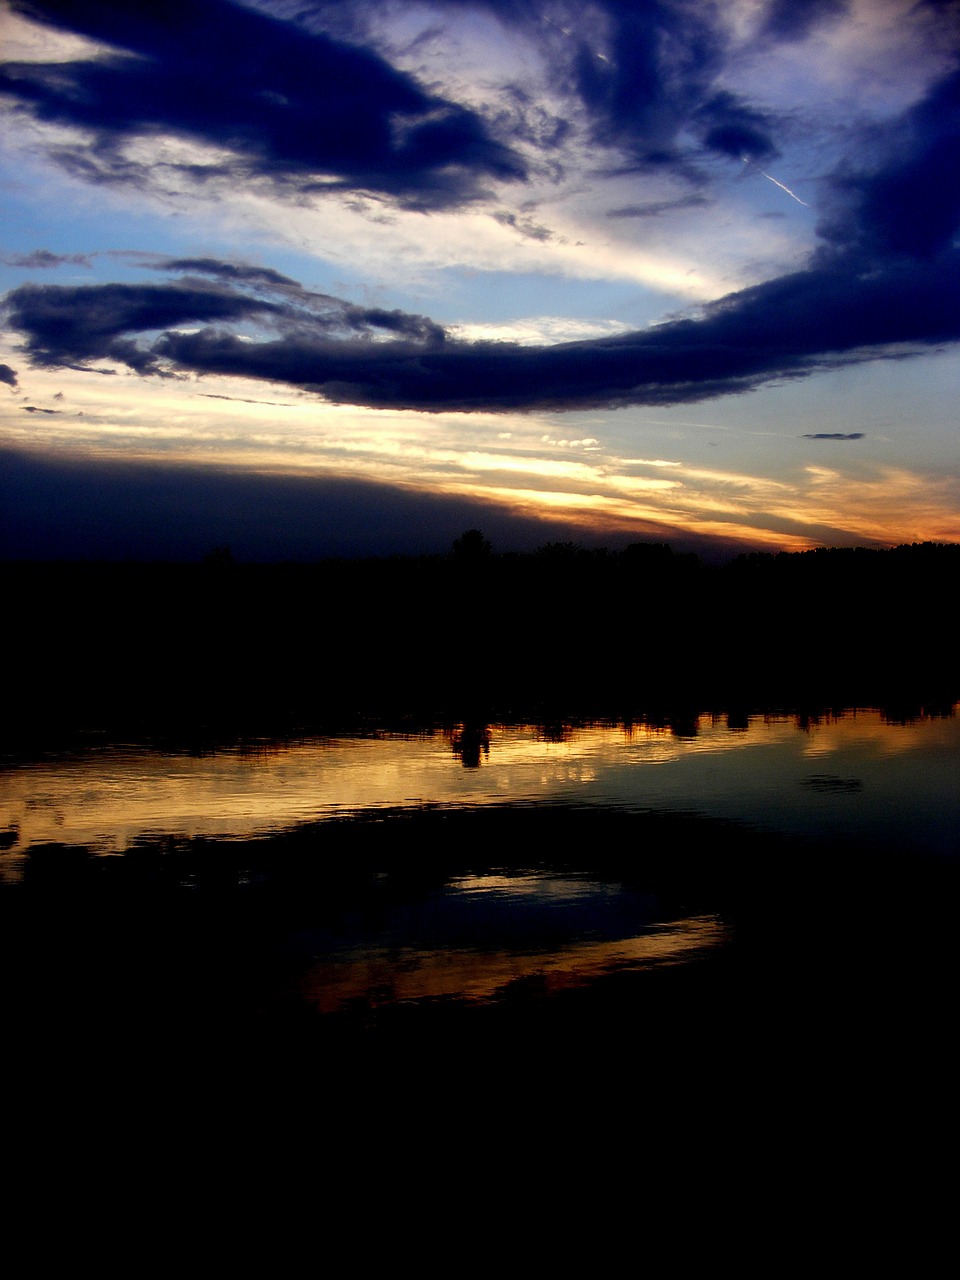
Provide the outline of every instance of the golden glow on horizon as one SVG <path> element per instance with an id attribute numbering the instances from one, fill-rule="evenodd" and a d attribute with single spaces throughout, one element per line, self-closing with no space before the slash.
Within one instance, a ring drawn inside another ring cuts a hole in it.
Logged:
<path id="1" fill-rule="evenodd" d="M 865 536 L 882 540 L 892 506 L 902 513 L 902 526 L 906 534 L 903 541 L 960 541 L 960 513 L 956 508 L 957 483 L 954 477 L 933 477 L 913 473 L 901 467 L 881 467 L 872 475 L 858 475 L 855 481 L 856 502 L 849 521 L 851 527 Z M 815 497 L 824 501 L 823 513 L 828 516 L 843 502 L 849 502 L 850 481 L 838 471 L 828 476 L 820 475 Z M 816 506 L 811 513 L 816 519 Z"/>
<path id="2" fill-rule="evenodd" d="M 797 459 L 776 478 L 734 466 L 725 469 L 658 455 L 649 459 L 619 455 L 601 419 L 590 420 L 589 434 L 558 433 L 555 414 L 437 414 L 333 405 L 281 386 L 240 379 L 182 379 L 154 382 L 126 372 L 104 377 L 69 369 L 50 371 L 24 368 L 22 358 L 9 344 L 0 358 L 19 370 L 21 387 L 14 393 L 0 387 L 0 443 L 56 458 L 69 456 L 219 467 L 262 473 L 352 478 L 493 503 L 526 517 L 567 520 L 591 533 L 645 536 L 653 525 L 659 538 L 682 534 L 733 539 L 762 548 L 797 550 L 825 544 L 867 542 L 890 545 L 915 541 L 960 541 L 956 477 L 850 458 L 831 466 Z M 677 453 L 698 447 L 677 436 Z"/>

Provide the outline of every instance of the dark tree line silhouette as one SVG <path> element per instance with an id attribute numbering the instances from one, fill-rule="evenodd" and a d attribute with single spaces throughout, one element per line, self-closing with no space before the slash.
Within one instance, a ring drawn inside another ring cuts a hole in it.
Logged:
<path id="1" fill-rule="evenodd" d="M 618 552 L 553 542 L 532 553 L 498 553 L 476 529 L 463 532 L 446 556 L 398 557 L 270 565 L 237 563 L 227 548 L 216 548 L 201 564 L 4 563 L 0 569 L 8 609 L 8 685 L 3 732 L 14 741 L 74 729 L 273 731 L 386 717 L 433 721 L 447 717 L 479 723 L 511 716 L 547 721 L 574 716 L 692 716 L 711 707 L 737 717 L 752 707 L 789 709 L 860 705 L 905 707 L 950 705 L 960 694 L 947 602 L 958 579 L 960 545 L 923 543 L 882 550 L 856 548 L 742 556 L 718 567 L 659 543 L 635 543 Z"/>

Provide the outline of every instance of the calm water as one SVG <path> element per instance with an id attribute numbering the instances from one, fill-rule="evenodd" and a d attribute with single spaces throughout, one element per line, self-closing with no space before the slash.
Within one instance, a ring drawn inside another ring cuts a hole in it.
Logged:
<path id="1" fill-rule="evenodd" d="M 216 882 L 217 902 L 255 902 L 270 892 L 270 939 L 255 908 L 232 938 L 219 998 L 257 1011 L 290 1002 L 319 1014 L 449 1003 L 480 1005 L 530 991 L 540 1000 L 623 974 L 692 963 L 724 951 L 736 926 L 723 891 L 664 887 L 664 869 L 699 845 L 709 853 L 721 831 L 734 848 L 749 834 L 761 857 L 780 858 L 783 839 L 811 854 L 825 841 L 913 856 L 956 854 L 960 829 L 960 717 L 928 718 L 897 725 L 866 709 L 806 724 L 785 716 L 755 717 L 740 725 L 707 716 L 679 731 L 642 725 L 559 728 L 483 725 L 414 736 L 383 734 L 261 744 L 195 756 L 117 744 L 62 758 L 7 763 L 0 777 L 1 876 L 8 890 L 62 883 L 63 850 L 72 850 L 70 889 L 96 908 L 97 896 L 137 883 L 137 909 L 170 948 L 173 931 L 160 928 L 144 894 L 145 866 L 173 903 Z M 126 938 L 117 962 L 143 965 L 153 1002 L 175 981 L 166 956 L 159 973 Z M 192 968 L 224 964 L 223 948 L 215 938 Z M 635 830 L 638 847 L 655 852 L 657 875 L 627 848 Z M 612 828 L 604 823 L 630 817 L 660 825 Z M 283 927 L 276 926 L 278 885 L 284 886 Z M 607 866 L 607 841 L 618 844 L 616 869 Z"/>
<path id="2" fill-rule="evenodd" d="M 265 837 L 301 824 L 352 814 L 423 806 L 590 805 L 606 809 L 690 811 L 796 835 L 874 837 L 940 852 L 956 851 L 960 824 L 960 716 L 896 724 L 867 709 L 807 724 L 790 717 L 755 717 L 735 729 L 724 719 L 702 717 L 683 732 L 645 726 L 593 726 L 548 731 L 532 726 L 481 726 L 415 736 L 383 734 L 244 746 L 197 756 L 115 744 L 70 757 L 8 765 L 0 773 L 0 831 L 4 832 L 3 875 L 16 879 L 25 852 L 47 841 L 83 845 L 99 853 L 123 852 L 149 836 Z"/>

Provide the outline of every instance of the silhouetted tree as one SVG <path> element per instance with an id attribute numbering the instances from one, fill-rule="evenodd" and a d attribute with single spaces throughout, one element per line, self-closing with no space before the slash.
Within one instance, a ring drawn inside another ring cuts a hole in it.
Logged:
<path id="1" fill-rule="evenodd" d="M 457 561 L 468 563 L 475 563 L 488 559 L 492 554 L 492 544 L 487 540 L 479 529 L 469 529 L 453 541 L 452 554 Z"/>

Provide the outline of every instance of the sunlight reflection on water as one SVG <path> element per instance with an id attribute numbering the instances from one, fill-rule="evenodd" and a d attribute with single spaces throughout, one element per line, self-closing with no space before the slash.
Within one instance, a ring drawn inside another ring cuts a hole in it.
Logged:
<path id="1" fill-rule="evenodd" d="M 362 1003 L 374 1007 L 395 1002 L 434 1000 L 452 997 L 476 1003 L 507 999 L 523 983 L 537 982 L 541 996 L 585 986 L 610 973 L 655 964 L 679 963 L 723 944 L 729 931 L 714 915 L 652 925 L 638 935 L 600 941 L 576 940 L 546 948 L 484 948 L 409 946 L 400 951 L 382 947 L 361 948 L 327 957 L 311 966 L 302 981 L 301 994 L 321 1012 L 330 1013 Z"/>
<path id="2" fill-rule="evenodd" d="M 960 817 L 960 719 L 956 716 L 891 725 L 877 711 L 860 711 L 802 726 L 792 717 L 757 716 L 735 731 L 721 718 L 700 717 L 695 737 L 648 726 L 591 725 L 547 732 L 535 726 L 480 726 L 470 731 L 486 745 L 478 757 L 461 729 L 414 736 L 382 734 L 232 748 L 198 756 L 116 745 L 58 759 L 8 764 L 3 770 L 0 821 L 7 875 L 17 855 L 40 843 L 63 842 L 106 852 L 121 852 L 147 836 L 246 838 L 346 814 L 420 805 L 564 804 L 693 811 L 791 832 L 813 831 L 823 822 L 844 834 L 878 831 L 920 838 L 935 848 L 954 848 Z"/>

